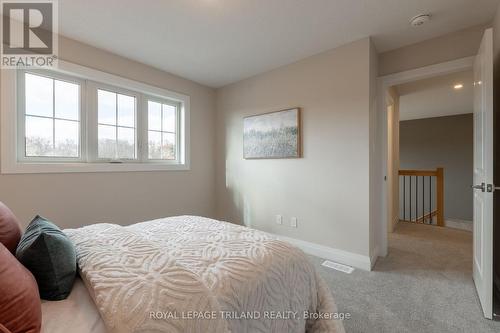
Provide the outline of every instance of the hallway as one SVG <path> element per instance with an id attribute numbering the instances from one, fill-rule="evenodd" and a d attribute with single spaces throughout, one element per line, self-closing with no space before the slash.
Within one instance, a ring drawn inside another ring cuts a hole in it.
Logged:
<path id="1" fill-rule="evenodd" d="M 348 332 L 500 332 L 500 323 L 483 319 L 482 314 L 472 280 L 472 233 L 454 229 L 401 222 L 397 225 L 395 232 L 389 235 L 389 253 L 387 257 L 379 259 L 373 271 L 368 272 L 357 269 L 350 275 L 323 267 L 319 258 L 311 258 L 328 283 L 335 297 L 340 312 L 349 312 L 353 318 L 344 323 Z"/>

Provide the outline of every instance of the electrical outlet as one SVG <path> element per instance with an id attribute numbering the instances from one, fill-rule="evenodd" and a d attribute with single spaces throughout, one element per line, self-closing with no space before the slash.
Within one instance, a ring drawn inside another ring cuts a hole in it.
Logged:
<path id="1" fill-rule="evenodd" d="M 283 223 L 283 217 L 281 215 L 277 215 L 276 218 L 276 223 L 280 225 L 284 224 Z"/>
<path id="2" fill-rule="evenodd" d="M 297 228 L 297 224 L 298 220 L 297 217 L 292 217 L 290 221 L 290 226 L 296 228 Z"/>

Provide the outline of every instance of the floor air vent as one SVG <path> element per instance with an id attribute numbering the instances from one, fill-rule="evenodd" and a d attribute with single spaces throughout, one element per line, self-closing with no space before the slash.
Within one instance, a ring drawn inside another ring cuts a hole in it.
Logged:
<path id="1" fill-rule="evenodd" d="M 354 268 L 350 266 L 345 265 L 327 260 L 323 262 L 322 265 L 323 266 L 339 271 L 349 274 L 351 274 L 354 270 Z"/>

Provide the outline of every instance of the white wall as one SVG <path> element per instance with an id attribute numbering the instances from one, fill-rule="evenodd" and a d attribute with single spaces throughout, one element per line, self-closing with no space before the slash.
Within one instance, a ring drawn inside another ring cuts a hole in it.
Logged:
<path id="1" fill-rule="evenodd" d="M 39 174 L 0 175 L 0 201 L 5 202 L 26 225 L 35 214 L 41 214 L 52 220 L 61 227 L 74 227 L 97 222 L 109 222 L 123 224 L 128 224 L 149 219 L 180 214 L 214 215 L 215 200 L 214 195 L 214 148 L 215 91 L 199 84 L 66 38 L 60 38 L 59 46 L 61 59 L 107 72 L 162 88 L 182 93 L 191 96 L 191 171 L 137 172 L 119 173 Z"/>
<path id="2" fill-rule="evenodd" d="M 376 73 L 376 56 L 368 38 L 358 41 L 222 88 L 217 91 L 217 158 L 216 167 L 217 213 L 220 218 L 241 223 L 266 231 L 366 256 L 370 256 L 370 234 L 376 231 L 369 227 L 370 211 L 377 208 L 370 205 L 370 191 L 375 190 L 376 181 L 371 180 L 370 161 L 377 158 L 370 153 L 370 143 L 374 143 L 376 132 L 370 132 L 370 124 L 377 120 L 370 111 L 375 93 L 372 89 L 375 81 L 370 79 L 370 74 Z M 303 129 L 303 158 L 274 160 L 244 160 L 242 154 L 242 139 L 243 117 L 291 107 L 302 107 Z M 289 222 L 291 216 L 298 217 L 298 228 L 291 228 Z M 276 214 L 284 215 L 285 222 L 282 226 L 275 223 Z"/>
<path id="3" fill-rule="evenodd" d="M 404 47 L 382 53 L 379 56 L 379 75 L 381 76 L 404 71 L 453 60 L 476 55 L 484 30 L 489 26 L 481 25 L 458 31 Z"/>

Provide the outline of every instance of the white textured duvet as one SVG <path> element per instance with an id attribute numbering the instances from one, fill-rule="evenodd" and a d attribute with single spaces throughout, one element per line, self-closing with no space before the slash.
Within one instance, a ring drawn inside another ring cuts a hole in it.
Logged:
<path id="1" fill-rule="evenodd" d="M 311 317 L 335 317 L 335 307 L 330 291 L 311 265 L 302 251 L 265 233 L 244 227 L 201 217 L 181 216 L 140 223 L 126 227 L 110 224 L 97 224 L 77 229 L 64 230 L 75 244 L 81 275 L 94 300 L 109 331 L 122 333 L 133 332 L 190 332 L 194 333 L 225 332 L 241 333 L 274 332 L 344 332 L 341 321 L 329 319 L 312 319 Z"/>

